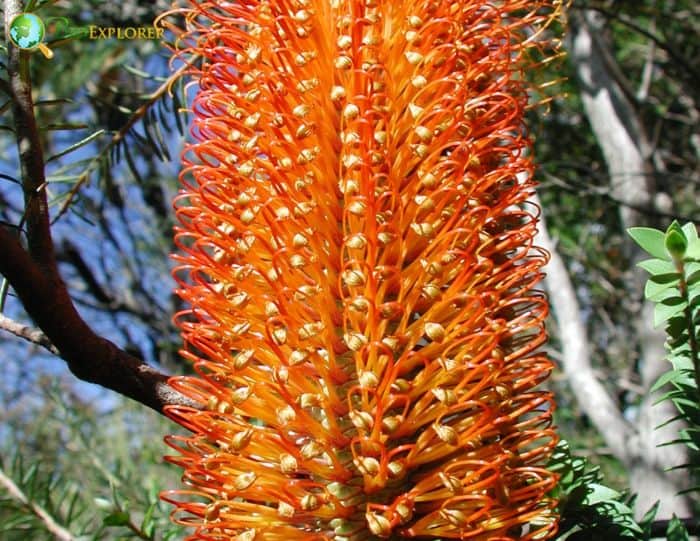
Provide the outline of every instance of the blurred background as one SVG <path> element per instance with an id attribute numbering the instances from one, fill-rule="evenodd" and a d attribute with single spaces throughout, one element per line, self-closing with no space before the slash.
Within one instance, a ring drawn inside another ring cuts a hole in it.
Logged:
<path id="1" fill-rule="evenodd" d="M 654 327 L 643 297 L 645 274 L 634 265 L 642 257 L 624 231 L 631 226 L 666 227 L 672 220 L 700 222 L 700 9 L 694 0 L 574 1 L 568 10 L 567 57 L 548 64 L 537 82 L 558 81 L 532 97 L 543 104 L 531 110 L 529 119 L 537 160 L 538 196 L 544 218 L 539 242 L 553 253 L 546 283 L 552 306 L 549 353 L 559 367 L 550 383 L 558 398 L 557 425 L 575 453 L 602 467 L 608 485 L 638 493 L 636 512 L 640 515 L 661 498 L 660 517 L 692 515 L 699 507 L 689 496 L 674 496 L 693 482 L 687 475 L 664 474 L 667 467 L 698 460 L 684 448 L 655 446 L 673 438 L 677 425 L 653 430 L 675 414 L 665 405 L 653 406 L 658 395 L 647 391 L 666 367 L 662 332 Z M 64 17 L 75 26 L 149 26 L 170 2 L 59 1 L 37 1 L 55 57 L 50 61 L 35 53 L 32 63 L 35 100 L 45 150 L 56 248 L 62 274 L 82 315 L 99 333 L 166 372 L 183 373 L 188 369 L 178 356 L 179 338 L 170 318 L 180 307 L 170 276 L 173 216 L 171 201 L 176 192 L 180 149 L 185 138 L 187 93 L 181 81 L 167 93 L 170 53 L 157 41 L 65 40 L 66 24 L 51 17 Z M 75 380 L 62 361 L 44 349 L 0 329 L 0 538 L 4 539 L 54 539 L 32 505 L 47 512 L 70 539 L 180 539 L 184 533 L 168 522 L 168 507 L 158 502 L 158 491 L 177 486 L 180 471 L 163 463 L 162 435 L 179 430 L 176 425 L 148 409 L 98 387 Z M 10 108 L 3 94 L 0 105 L 0 221 L 19 224 L 23 212 Z M 0 313 L 16 322 L 32 325 L 6 284 L 0 281 Z"/>

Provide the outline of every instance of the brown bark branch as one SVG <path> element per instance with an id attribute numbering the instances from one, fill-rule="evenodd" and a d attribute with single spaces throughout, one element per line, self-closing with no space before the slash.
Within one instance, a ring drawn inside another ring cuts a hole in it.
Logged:
<path id="1" fill-rule="evenodd" d="M 8 40 L 8 70 L 16 138 L 20 160 L 22 185 L 24 194 L 25 219 L 29 252 L 34 260 L 46 271 L 54 273 L 56 268 L 53 244 L 51 238 L 49 214 L 46 190 L 43 151 L 34 113 L 28 57 L 31 53 L 17 48 Z M 12 19 L 22 11 L 22 3 L 18 0 L 5 0 L 5 35 L 9 36 L 9 26 Z"/>
<path id="2" fill-rule="evenodd" d="M 161 412 L 166 405 L 173 404 L 197 406 L 167 384 L 168 376 L 147 365 L 139 359 L 127 353 L 110 341 L 95 334 L 78 313 L 69 296 L 65 285 L 58 276 L 46 276 L 21 245 L 14 235 L 4 227 L 0 227 L 0 273 L 7 278 L 28 314 L 56 348 L 74 375 L 83 380 L 101 385 Z"/>
<path id="3" fill-rule="evenodd" d="M 161 412 L 166 405 L 173 404 L 197 406 L 167 384 L 168 376 L 158 371 L 124 351 L 110 341 L 97 335 L 79 315 L 58 270 L 51 233 L 46 188 L 43 153 L 34 111 L 29 73 L 28 52 L 17 49 L 8 41 L 8 69 L 16 137 L 18 146 L 25 203 L 25 216 L 28 250 L 24 249 L 15 233 L 0 225 L 0 274 L 6 277 L 29 315 L 59 352 L 73 374 L 83 380 L 101 385 Z M 9 35 L 9 24 L 23 6 L 19 0 L 5 0 L 5 35 Z"/>

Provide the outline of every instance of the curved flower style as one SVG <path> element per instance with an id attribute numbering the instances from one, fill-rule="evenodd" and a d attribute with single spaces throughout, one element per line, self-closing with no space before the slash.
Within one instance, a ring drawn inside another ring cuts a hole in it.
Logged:
<path id="1" fill-rule="evenodd" d="M 168 491 L 162 496 L 176 505 L 175 521 L 195 527 L 191 540 L 365 540 L 378 538 L 547 539 L 556 533 L 555 502 L 546 495 L 557 479 L 543 467 L 557 439 L 551 427 L 552 396 L 536 388 L 548 375 L 552 365 L 537 349 L 545 340 L 546 299 L 536 289 L 547 254 L 532 246 L 537 209 L 525 203 L 532 190 L 529 140 L 522 127 L 528 88 L 522 73 L 535 65 L 528 50 L 542 47 L 542 30 L 559 9 L 557 0 L 325 0 L 213 0 L 194 3 L 187 11 L 188 30 L 181 38 L 203 61 L 194 102 L 193 142 L 185 153 L 184 190 L 177 198 L 180 296 L 192 307 L 177 318 L 197 376 L 176 378 L 172 384 L 205 408 L 172 407 L 167 413 L 193 434 L 166 438 L 179 455 L 168 459 L 184 468 L 185 490 Z"/>

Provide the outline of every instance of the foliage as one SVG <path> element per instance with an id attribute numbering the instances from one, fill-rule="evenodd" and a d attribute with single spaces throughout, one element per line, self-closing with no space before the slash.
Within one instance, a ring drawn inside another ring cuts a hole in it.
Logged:
<path id="1" fill-rule="evenodd" d="M 578 297 L 596 373 L 627 419 L 635 423 L 644 394 L 639 354 L 640 337 L 635 328 L 640 318 L 643 280 L 634 265 L 636 253 L 620 219 L 620 211 L 630 209 L 624 197 L 616 196 L 613 189 L 619 179 L 609 177 L 595 134 L 588 123 L 574 61 L 570 58 L 549 67 L 552 77 L 563 78 L 558 95 L 551 101 L 548 114 L 533 114 L 530 122 L 537 136 L 534 152 L 539 162 L 540 195 L 551 236 L 557 240 L 557 252 L 563 257 Z M 574 0 L 569 11 L 571 20 L 588 8 L 603 16 L 606 24 L 598 37 L 616 81 L 621 84 L 651 143 L 647 173 L 655 182 L 652 205 L 637 209 L 642 218 L 639 224 L 665 228 L 671 219 L 700 222 L 700 155 L 697 151 L 699 86 L 687 82 L 697 79 L 697 60 L 700 49 L 698 7 L 693 0 L 662 2 L 651 0 Z M 616 488 L 627 486 L 625 467 L 608 453 L 605 442 L 574 399 L 565 378 L 555 378 L 558 406 L 557 421 L 562 435 L 575 451 L 584 451 L 591 461 L 602 466 L 606 477 Z M 556 354 L 559 339 L 556 323 L 552 321 L 550 346 Z"/>
<path id="2" fill-rule="evenodd" d="M 670 388 L 660 400 L 670 400 L 676 407 L 679 416 L 669 421 L 682 420 L 685 424 L 676 440 L 667 444 L 686 444 L 694 454 L 700 449 L 700 400 L 698 383 L 700 363 L 697 346 L 700 335 L 700 242 L 695 224 L 690 223 L 680 226 L 675 220 L 665 232 L 645 227 L 630 228 L 629 234 L 652 258 L 637 264 L 651 275 L 646 285 L 645 296 L 656 304 L 653 323 L 665 326 L 668 337 L 667 346 L 671 368 L 659 378 L 654 389 Z M 558 498 L 561 517 L 559 539 L 578 540 L 610 540 L 625 539 L 646 540 L 651 538 L 651 526 L 657 507 L 652 508 L 638 524 L 634 519 L 632 509 L 633 497 L 606 487 L 598 467 L 591 467 L 584 458 L 572 456 L 566 442 L 560 442 L 548 466 L 560 475 L 559 484 L 552 494 Z M 666 534 L 668 540 L 688 539 L 688 533 L 683 523 L 675 518 L 668 523 Z M 698 462 L 681 466 L 697 476 Z"/>
<path id="3" fill-rule="evenodd" d="M 143 539 L 164 541 L 181 537 L 181 530 L 168 520 L 168 507 L 159 501 L 158 494 L 166 482 L 175 483 L 174 473 L 161 459 L 165 446 L 157 435 L 164 432 L 168 423 L 160 416 L 148 413 L 138 406 L 118 398 L 84 400 L 69 383 L 58 384 L 46 378 L 39 383 L 46 400 L 32 400 L 26 394 L 17 402 L 9 403 L 0 418 L 3 428 L 3 443 L 0 447 L 0 470 L 14 482 L 32 504 L 40 506 L 60 525 L 81 541 Z M 0 491 L 0 537 L 7 541 L 30 539 L 39 541 L 54 538 L 35 514 L 3 490 Z"/>
<path id="4" fill-rule="evenodd" d="M 145 5 L 131 0 L 115 3 L 90 0 L 83 2 L 32 1 L 47 26 L 48 44 L 56 54 L 50 61 L 35 53 L 28 59 L 43 152 L 47 160 L 47 185 L 57 258 L 75 303 L 100 333 L 147 360 L 176 367 L 175 335 L 166 313 L 175 313 L 179 304 L 163 277 L 168 275 L 172 217 L 169 203 L 175 192 L 176 169 L 169 164 L 180 148 L 185 117 L 180 113 L 186 102 L 182 87 L 168 65 L 169 54 L 158 41 L 82 40 L 79 33 L 69 38 L 62 34 L 62 19 L 76 26 L 149 24 L 171 2 L 162 0 Z M 158 491 L 175 482 L 173 470 L 163 465 L 160 437 L 168 423 L 118 398 L 103 399 L 87 386 L 64 385 L 59 388 L 46 384 L 46 374 L 56 378 L 56 364 L 35 348 L 7 340 L 0 351 L 3 370 L 0 423 L 1 467 L 31 502 L 47 510 L 59 524 L 81 539 L 174 538 L 182 535 L 167 519 L 168 509 L 158 501 Z M 22 230 L 24 218 L 9 95 L 0 91 L 0 152 L 0 226 L 10 225 Z M 4 539 L 49 539 L 41 520 L 0 488 L 0 536 Z M 25 315 L 4 282 L 0 286 L 0 312 L 21 319 Z M 0 47 L 0 82 L 7 83 L 7 49 Z M 81 397 L 85 392 L 94 396 L 95 402 Z"/>
<path id="5" fill-rule="evenodd" d="M 650 274 L 645 290 L 645 297 L 655 303 L 654 324 L 666 326 L 668 359 L 672 366 L 655 384 L 654 389 L 670 388 L 659 400 L 671 400 L 678 412 L 678 416 L 670 421 L 681 419 L 685 425 L 680 431 L 679 438 L 667 444 L 684 444 L 690 448 L 691 456 L 697 457 L 700 446 L 700 242 L 695 224 L 688 223 L 681 227 L 675 220 L 665 232 L 649 228 L 630 228 L 629 233 L 640 246 L 653 257 L 637 264 Z M 696 462 L 684 465 L 696 478 L 700 470 L 700 465 Z M 700 491 L 700 486 L 695 486 L 691 491 Z"/>
<path id="6" fill-rule="evenodd" d="M 629 538 L 638 539 L 643 530 L 634 520 L 629 496 L 614 490 L 605 485 L 599 467 L 591 466 L 584 458 L 572 456 L 567 442 L 561 440 L 550 461 L 549 468 L 559 474 L 559 483 L 553 494 L 559 501 L 560 522 L 559 539 L 579 540 L 592 539 L 603 541 Z"/>
<path id="7" fill-rule="evenodd" d="M 549 468 L 560 475 L 559 482 L 552 495 L 559 499 L 559 507 L 560 519 L 558 541 L 610 541 L 625 540 L 646 541 L 659 537 L 659 533 L 652 530 L 653 523 L 658 503 L 649 510 L 639 522 L 634 519 L 633 509 L 634 497 L 624 492 L 619 492 L 607 486 L 599 468 L 590 464 L 586 459 L 572 455 L 567 442 L 562 440 L 556 449 L 550 461 Z M 668 524 L 665 533 L 668 541 L 688 540 L 688 533 L 684 523 L 674 517 Z"/>
<path id="8" fill-rule="evenodd" d="M 169 66 L 169 53 L 160 41 L 85 40 L 81 35 L 63 39 L 63 19 L 83 29 L 89 24 L 149 24 L 168 2 L 159 1 L 146 9 L 130 1 L 113 5 L 93 0 L 73 3 L 39 2 L 37 11 L 46 22 L 48 43 L 55 53 L 51 61 L 33 53 L 29 63 L 35 96 L 35 108 L 46 164 L 47 186 L 57 257 L 73 298 L 83 312 L 96 322 L 99 332 L 153 362 L 175 364 L 176 334 L 168 318 L 161 315 L 178 311 L 179 302 L 161 282 L 169 272 L 170 232 L 173 224 L 169 201 L 174 197 L 177 172 L 173 161 L 181 146 L 186 117 L 182 113 L 186 100 L 180 78 Z M 0 149 L 6 157 L 0 165 L 0 221 L 21 227 L 24 211 L 20 195 L 14 133 L 9 129 L 0 132 Z M 4 95 L 0 102 L 3 124 L 11 125 L 9 101 Z M 7 299 L 6 313 L 16 315 L 18 310 L 11 297 Z M 89 241 L 77 243 L 74 231 L 79 231 Z"/>

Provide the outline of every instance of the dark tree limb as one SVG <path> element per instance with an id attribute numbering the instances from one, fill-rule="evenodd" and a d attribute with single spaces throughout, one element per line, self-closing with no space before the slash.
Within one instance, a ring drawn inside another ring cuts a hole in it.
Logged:
<path id="1" fill-rule="evenodd" d="M 16 138 L 20 160 L 22 185 L 24 196 L 25 218 L 29 253 L 36 262 L 49 273 L 57 273 L 54 250 L 51 237 L 48 205 L 46 191 L 43 151 L 33 107 L 32 90 L 29 68 L 28 56 L 30 52 L 17 49 L 8 39 L 8 70 Z M 22 3 L 17 0 L 5 0 L 5 21 L 6 35 L 9 35 L 9 25 L 13 18 L 22 11 Z"/>
<path id="2" fill-rule="evenodd" d="M 47 275 L 33 260 L 12 232 L 5 227 L 0 227 L 0 273 L 7 278 L 26 311 L 58 351 L 74 375 L 82 380 L 94 383 L 117 392 L 162 413 L 164 406 L 171 404 L 197 406 L 166 383 L 169 376 L 158 371 L 121 349 L 110 341 L 96 334 L 79 315 L 69 295 L 66 287 L 58 275 Z"/>
<path id="3" fill-rule="evenodd" d="M 27 240 L 27 250 L 22 245 L 15 229 L 0 224 L 0 272 L 9 282 L 28 314 L 65 361 L 72 373 L 80 379 L 106 387 L 161 412 L 169 404 L 198 406 L 167 384 L 169 376 L 158 371 L 94 332 L 78 313 L 58 270 L 52 236 L 46 189 L 45 165 L 39 133 L 35 117 L 29 73 L 28 52 L 17 49 L 8 41 L 9 60 L 8 68 L 13 114 L 20 161 L 25 210 L 24 218 Z M 5 27 L 7 36 L 9 23 L 23 9 L 19 0 L 5 0 Z"/>

